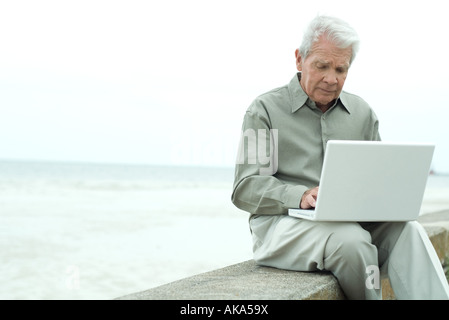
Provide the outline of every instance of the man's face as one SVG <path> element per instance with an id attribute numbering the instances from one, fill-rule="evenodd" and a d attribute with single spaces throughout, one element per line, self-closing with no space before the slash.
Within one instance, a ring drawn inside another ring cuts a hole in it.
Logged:
<path id="1" fill-rule="evenodd" d="M 321 37 L 312 47 L 310 52 L 306 59 L 302 59 L 297 49 L 295 53 L 297 68 L 302 73 L 300 82 L 301 86 L 311 100 L 315 102 L 318 107 L 330 107 L 332 102 L 340 96 L 350 65 L 350 61 L 352 53 L 351 47 L 343 49 L 340 49 L 324 37 Z"/>

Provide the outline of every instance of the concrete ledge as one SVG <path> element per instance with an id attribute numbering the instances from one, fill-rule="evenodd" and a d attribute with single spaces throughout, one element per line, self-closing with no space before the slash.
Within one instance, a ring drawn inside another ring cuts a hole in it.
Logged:
<path id="1" fill-rule="evenodd" d="M 336 279 L 330 272 L 300 272 L 283 270 L 259 266 L 252 260 L 244 262 L 177 281 L 144 291 L 120 297 L 119 300 L 233 300 L 332 300 L 346 299 Z M 418 220 L 424 227 L 442 262 L 449 257 L 449 210 L 423 216 Z M 388 279 L 382 279 L 383 299 L 394 299 L 394 293 L 389 284 Z"/>
<path id="2" fill-rule="evenodd" d="M 343 299 L 344 296 L 335 278 L 329 273 L 322 272 L 318 273 L 294 272 L 259 266 L 252 260 L 244 262 L 170 283 L 156 288 L 126 296 L 119 299 L 162 299 L 203 300 L 211 299 L 236 300 L 240 299 L 251 300 L 267 299 L 271 300 L 278 299 L 282 300 L 315 298 L 320 299 Z"/>

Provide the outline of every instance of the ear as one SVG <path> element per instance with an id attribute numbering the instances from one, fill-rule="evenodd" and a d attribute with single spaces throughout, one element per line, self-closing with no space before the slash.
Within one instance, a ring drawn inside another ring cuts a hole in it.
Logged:
<path id="1" fill-rule="evenodd" d="M 302 71 L 302 58 L 299 52 L 299 49 L 296 49 L 295 52 L 296 62 L 296 66 L 298 71 Z"/>

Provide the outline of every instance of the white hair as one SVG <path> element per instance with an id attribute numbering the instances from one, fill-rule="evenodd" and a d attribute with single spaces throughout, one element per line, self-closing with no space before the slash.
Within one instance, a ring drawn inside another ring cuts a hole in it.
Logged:
<path id="1" fill-rule="evenodd" d="M 314 43 L 318 41 L 321 36 L 324 35 L 339 48 L 344 49 L 352 47 L 352 55 L 350 61 L 350 65 L 353 62 L 360 46 L 360 41 L 357 33 L 349 24 L 339 18 L 328 16 L 318 16 L 312 20 L 305 32 L 303 38 L 301 45 L 299 48 L 299 52 L 304 59 L 308 56 Z"/>

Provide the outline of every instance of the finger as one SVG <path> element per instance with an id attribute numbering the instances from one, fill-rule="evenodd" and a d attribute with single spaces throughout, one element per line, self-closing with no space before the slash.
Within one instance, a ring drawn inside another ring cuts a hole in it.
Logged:
<path id="1" fill-rule="evenodd" d="M 316 187 L 312 189 L 308 196 L 309 198 L 309 205 L 313 207 L 317 206 L 316 205 L 316 203 L 318 192 L 318 187 Z"/>
<path id="2" fill-rule="evenodd" d="M 316 202 L 318 191 L 318 187 L 315 187 L 315 188 L 307 190 L 303 195 L 300 204 L 300 208 L 304 209 L 308 209 L 313 208 L 316 206 Z"/>
<path id="3" fill-rule="evenodd" d="M 314 197 L 311 193 L 308 197 L 308 203 L 311 207 L 315 207 L 316 205 L 316 197 Z"/>

